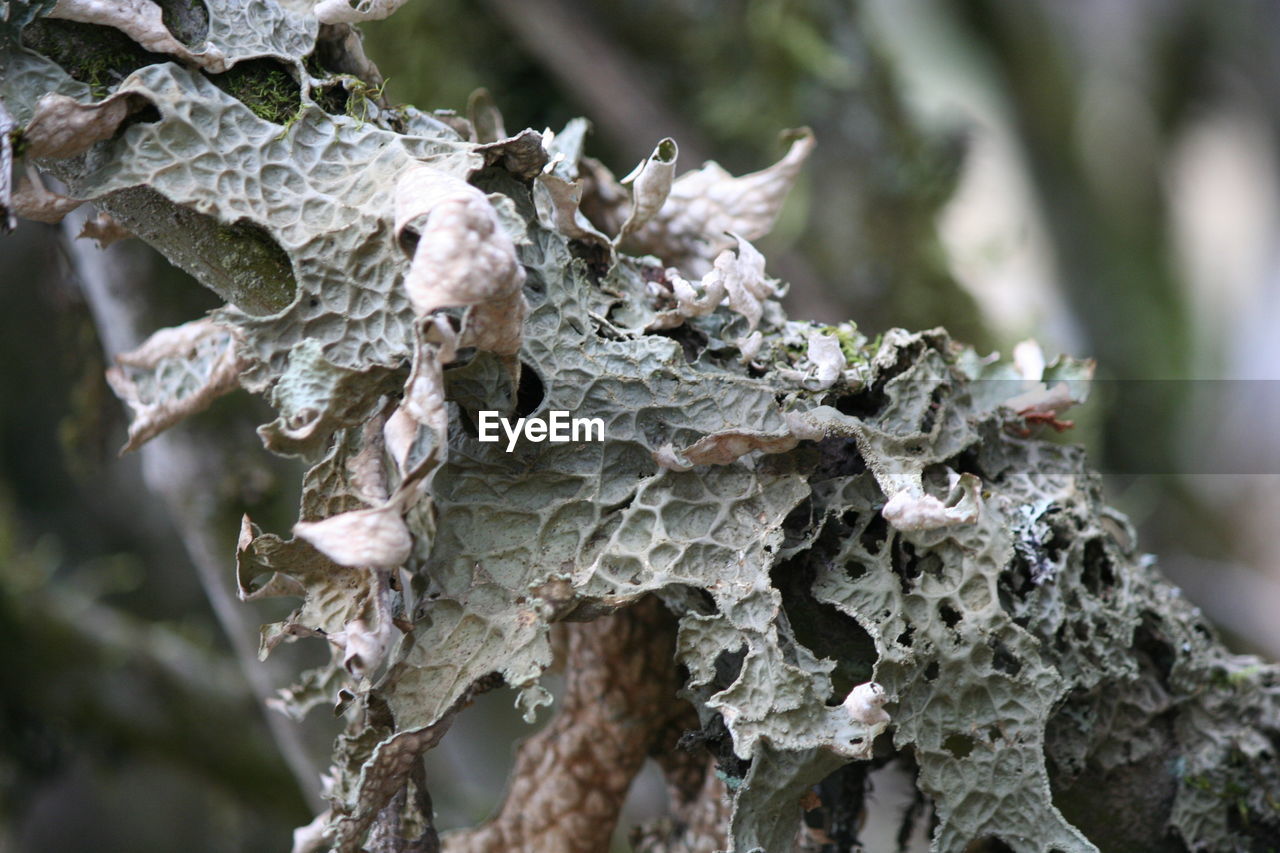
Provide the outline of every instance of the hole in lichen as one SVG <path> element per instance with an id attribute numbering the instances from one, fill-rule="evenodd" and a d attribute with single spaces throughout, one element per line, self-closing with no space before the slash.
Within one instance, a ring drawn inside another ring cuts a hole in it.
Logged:
<path id="1" fill-rule="evenodd" d="M 961 615 L 952 605 L 947 602 L 942 602 L 939 606 L 939 613 L 940 617 L 948 629 L 954 629 L 962 619 Z"/>
<path id="2" fill-rule="evenodd" d="M 931 682 L 937 679 L 940 670 L 939 665 L 936 661 L 930 661 L 925 668 L 923 675 L 924 675 L 925 680 Z"/>
<path id="3" fill-rule="evenodd" d="M 516 415 L 520 417 L 528 417 L 541 406 L 545 396 L 545 386 L 536 370 L 526 362 L 522 363 L 516 398 Z"/>
<path id="4" fill-rule="evenodd" d="M 1015 853 L 1014 849 L 1002 840 L 995 836 L 985 836 L 972 842 L 965 848 L 965 853 Z"/>
<path id="5" fill-rule="evenodd" d="M 1015 546 L 1013 557 L 999 576 L 997 587 L 1000 603 L 1005 612 L 1012 615 L 1018 610 L 1017 603 L 1033 588 L 1032 569 L 1028 556 L 1024 549 Z"/>
<path id="6" fill-rule="evenodd" d="M 960 474 L 970 473 L 985 479 L 986 474 L 979 462 L 979 450 L 975 447 L 969 449 L 947 461 L 947 465 Z"/>
<path id="7" fill-rule="evenodd" d="M 261 58 L 240 62 L 224 73 L 208 76 L 211 82 L 246 106 L 259 118 L 280 125 L 287 125 L 298 113 L 301 108 L 301 88 L 288 66 L 276 60 Z"/>
<path id="8" fill-rule="evenodd" d="M 919 560 L 918 565 L 920 573 L 925 574 L 938 581 L 943 580 L 945 573 L 945 565 L 941 557 L 937 553 L 930 552 L 922 556 Z"/>
<path id="9" fill-rule="evenodd" d="M 1049 537 L 1043 542 L 1043 550 L 1047 561 L 1059 566 L 1063 552 L 1070 547 L 1075 537 L 1075 526 L 1070 516 L 1065 513 L 1062 507 L 1055 505 L 1051 505 L 1040 515 L 1040 521 L 1048 526 L 1050 533 Z"/>
<path id="10" fill-rule="evenodd" d="M 859 541 L 865 551 L 871 555 L 877 554 L 888 538 L 888 524 L 883 515 L 877 512 L 870 515 L 859 537 Z"/>
<path id="11" fill-rule="evenodd" d="M 837 477 L 851 477 L 866 471 L 866 465 L 853 439 L 838 437 L 827 437 L 816 442 L 819 458 L 817 468 L 810 482 L 819 482 Z"/>
<path id="12" fill-rule="evenodd" d="M 482 693 L 452 722 L 452 746 L 449 751 L 430 750 L 424 758 L 437 828 L 443 831 L 473 825 L 477 815 L 495 811 L 503 796 L 504 781 L 510 778 L 516 762 L 516 748 L 519 742 L 544 727 L 555 716 L 546 709 L 541 710 L 534 728 L 524 724 L 513 700 L 516 691 L 505 688 Z M 457 766 L 467 767 L 468 787 L 461 793 L 447 785 L 430 784 L 430 780 L 452 778 Z M 542 682 L 559 699 L 563 692 L 563 682 L 560 676 L 544 674 Z"/>
<path id="13" fill-rule="evenodd" d="M 958 732 L 947 737 L 943 744 L 943 748 L 953 756 L 958 759 L 964 759 L 970 755 L 974 747 L 974 739 Z"/>
<path id="14" fill-rule="evenodd" d="M 1002 734 L 997 726 L 990 726 L 987 730 L 987 738 L 989 742 L 994 743 L 1002 738 Z"/>
<path id="15" fill-rule="evenodd" d="M 901 646 L 909 648 L 912 644 L 914 637 L 914 628 L 909 626 L 901 632 L 896 639 L 896 642 Z"/>
<path id="16" fill-rule="evenodd" d="M 1105 544 L 1101 538 L 1092 538 L 1085 545 L 1083 562 L 1082 583 L 1089 592 L 1094 595 L 1100 595 L 1102 591 L 1113 586 L 1115 582 L 1115 576 L 1111 560 L 1106 551 Z"/>
<path id="17" fill-rule="evenodd" d="M 943 401 L 950 390 L 949 385 L 940 384 L 931 392 L 928 406 L 921 420 L 920 431 L 928 434 L 933 428 L 943 405 Z"/>
<path id="18" fill-rule="evenodd" d="M 888 402 L 888 396 L 884 393 L 882 384 L 867 386 L 857 392 L 843 396 L 835 401 L 835 408 L 843 414 L 862 419 L 867 419 L 873 417 L 881 411 Z"/>
<path id="19" fill-rule="evenodd" d="M 817 574 L 817 561 L 824 559 L 821 552 L 814 549 L 778 563 L 771 573 L 771 583 L 781 593 L 784 615 L 796 642 L 820 658 L 830 658 L 837 662 L 832 675 L 833 692 L 828 704 L 839 704 L 854 686 L 870 680 L 873 666 L 877 658 L 874 641 L 856 620 L 833 605 L 818 600 L 811 589 Z"/>
<path id="20" fill-rule="evenodd" d="M 314 86 L 311 92 L 311 97 L 319 108 L 330 115 L 337 116 L 347 115 L 349 108 L 353 108 L 351 104 L 351 93 L 338 81 L 328 81 L 323 84 Z"/>
<path id="21" fill-rule="evenodd" d="M 891 566 L 894 573 L 898 576 L 903 594 L 911 592 L 914 580 L 920 575 L 920 562 L 912 545 L 901 539 L 896 539 L 891 550 Z"/>
<path id="22" fill-rule="evenodd" d="M 806 498 L 791 511 L 783 521 L 784 547 L 795 547 L 806 539 L 814 522 L 812 502 L 810 498 Z"/>
<path id="23" fill-rule="evenodd" d="M 718 690 L 726 689 L 736 681 L 747 653 L 747 647 L 743 645 L 735 649 L 725 649 L 718 654 L 714 663 L 715 676 L 711 685 Z"/>
<path id="24" fill-rule="evenodd" d="M 1147 611 L 1142 614 L 1142 623 L 1134 632 L 1133 648 L 1148 658 L 1159 674 L 1161 683 L 1167 685 L 1170 674 L 1176 659 L 1174 648 L 1164 637 L 1159 630 L 1160 618 L 1154 613 Z"/>
<path id="25" fill-rule="evenodd" d="M 992 666 L 996 671 L 1015 676 L 1020 672 L 1022 665 L 1001 641 L 995 638 L 991 638 L 988 644 L 992 651 Z"/>

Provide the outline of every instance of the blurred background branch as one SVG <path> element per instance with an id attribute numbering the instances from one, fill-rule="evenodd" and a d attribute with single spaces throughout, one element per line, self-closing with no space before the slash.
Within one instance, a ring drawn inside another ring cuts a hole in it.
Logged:
<path id="1" fill-rule="evenodd" d="M 1079 0 L 1075 3 L 915 0 L 620 0 L 606 5 L 574 0 L 413 0 L 388 20 L 365 26 L 367 52 L 388 79 L 390 100 L 463 110 L 473 88 L 489 88 L 511 129 L 558 127 L 580 114 L 596 125 L 587 151 L 623 175 L 666 134 L 680 142 L 682 170 L 712 157 L 739 173 L 775 160 L 782 128 L 811 125 L 820 143 L 775 232 L 761 244 L 772 273 L 790 281 L 792 316 L 857 321 L 865 332 L 946 325 L 957 338 L 1002 351 L 1033 335 L 1052 353 L 1095 356 L 1107 382 L 1067 440 L 1083 441 L 1109 478 L 1108 497 L 1140 524 L 1141 543 L 1240 648 L 1280 657 L 1280 638 L 1266 615 L 1280 606 L 1280 478 L 1274 424 L 1280 421 L 1280 145 L 1280 7 L 1262 0 Z M 0 627 L 11 640 L 0 685 L 0 846 L 41 849 L 170 850 L 179 836 L 188 850 L 284 849 L 290 829 L 310 817 L 299 788 L 315 796 L 314 762 L 338 727 L 318 712 L 301 731 L 254 708 L 277 681 L 252 658 L 257 624 L 283 615 L 229 600 L 232 545 L 240 511 L 279 531 L 294 521 L 298 473 L 260 448 L 252 427 L 270 417 L 244 395 L 232 395 L 168 437 L 170 458 L 115 460 L 124 418 L 102 379 L 103 356 L 156 328 L 197 318 L 217 301 L 133 240 L 122 246 L 124 292 L 85 299 L 70 275 L 83 249 L 62 250 L 57 229 L 25 223 L 0 252 Z M 441 829 L 477 821 L 494 805 L 510 760 L 502 737 L 524 734 L 497 693 L 466 714 L 437 757 L 439 773 L 461 781 L 437 799 Z M 1247 379 L 1256 406 L 1224 426 L 1212 389 L 1220 378 Z M 103 319 L 103 297 L 126 314 L 145 304 L 147 314 Z"/>

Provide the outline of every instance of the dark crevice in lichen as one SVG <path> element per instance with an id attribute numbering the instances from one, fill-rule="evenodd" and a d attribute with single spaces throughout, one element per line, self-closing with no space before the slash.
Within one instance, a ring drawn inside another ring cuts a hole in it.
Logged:
<path id="1" fill-rule="evenodd" d="M 538 372 L 527 362 L 522 362 L 520 376 L 517 390 L 515 414 L 520 417 L 527 417 L 534 413 L 542 404 L 545 397 L 545 386 Z"/>
<path id="2" fill-rule="evenodd" d="M 219 88 L 244 104 L 259 118 L 280 125 L 288 125 L 295 119 L 302 107 L 300 85 L 286 64 L 268 58 L 241 61 L 224 73 L 209 75 L 209 79 Z"/>
<path id="3" fill-rule="evenodd" d="M 859 541 L 863 549 L 870 555 L 878 554 L 889 537 L 888 522 L 881 513 L 870 513 L 859 535 Z"/>
<path id="4" fill-rule="evenodd" d="M 330 115 L 337 116 L 347 115 L 352 105 L 352 95 L 340 79 L 331 79 L 314 86 L 311 91 L 311 96 L 319 108 Z"/>
<path id="5" fill-rule="evenodd" d="M 855 762 L 840 768 L 821 780 L 814 788 L 821 803 L 820 807 L 805 811 L 804 822 L 809 828 L 822 834 L 816 836 L 827 840 L 817 850 L 821 853 L 851 853 L 861 850 L 857 832 L 864 820 L 864 802 L 869 788 L 868 777 L 871 767 L 863 762 Z"/>
<path id="6" fill-rule="evenodd" d="M 1102 538 L 1094 538 L 1085 543 L 1081 582 L 1092 595 L 1100 596 L 1115 585 L 1115 574 L 1112 561 L 1107 551 L 1107 546 Z"/>
<path id="7" fill-rule="evenodd" d="M 655 335 L 669 338 L 680 344 L 685 361 L 690 364 L 695 363 L 709 344 L 709 336 L 686 323 L 673 329 L 665 329 L 654 332 Z"/>
<path id="8" fill-rule="evenodd" d="M 892 570 L 899 579 L 903 595 L 911 593 L 916 578 L 920 576 L 920 559 L 917 555 L 915 549 L 911 544 L 900 538 L 895 538 L 890 554 L 890 562 Z"/>
<path id="9" fill-rule="evenodd" d="M 815 445 L 819 453 L 819 462 L 817 470 L 810 480 L 815 483 L 838 477 L 856 476 L 866 471 L 866 466 L 853 438 L 829 437 L 818 440 Z"/>
<path id="10" fill-rule="evenodd" d="M 714 756 L 717 766 L 717 773 L 723 777 L 729 787 L 734 788 L 746 777 L 751 765 L 751 760 L 739 758 L 733 750 L 732 736 L 719 713 L 712 715 L 700 730 L 686 732 L 677 743 L 678 748 L 691 751 L 701 744 Z"/>
<path id="11" fill-rule="evenodd" d="M 823 559 L 818 551 L 807 551 L 778 563 L 771 572 L 771 581 L 782 597 L 782 607 L 797 642 L 818 657 L 836 661 L 836 666 L 831 675 L 833 691 L 828 704 L 839 704 L 854 686 L 869 680 L 877 657 L 874 640 L 856 620 L 831 604 L 819 601 L 811 591 L 817 572 L 815 560 Z"/>
<path id="12" fill-rule="evenodd" d="M 1014 654 L 997 638 L 993 637 L 987 642 L 992 652 L 992 668 L 999 672 L 1012 676 L 1016 676 L 1021 672 L 1022 664 Z"/>
<path id="13" fill-rule="evenodd" d="M 933 428 L 951 389 L 949 384 L 940 384 L 931 391 L 929 404 L 921 420 L 919 430 L 924 433 L 929 433 Z"/>
<path id="14" fill-rule="evenodd" d="M 1168 687 L 1169 678 L 1177 657 L 1174 647 L 1164 636 L 1159 626 L 1162 621 L 1159 615 L 1151 611 L 1145 611 L 1142 615 L 1142 624 L 1134 631 L 1133 647 L 1134 651 L 1146 656 L 1156 668 L 1162 686 Z"/>
<path id="15" fill-rule="evenodd" d="M 45 17 L 38 19 L 23 29 L 21 39 L 23 46 L 46 57 L 57 64 L 73 78 L 88 85 L 95 99 L 104 97 L 132 72 L 149 65 L 171 61 L 171 57 L 147 51 L 119 30 L 110 27 Z"/>
<path id="16" fill-rule="evenodd" d="M 877 381 L 853 393 L 842 396 L 836 399 L 834 403 L 835 408 L 843 414 L 861 419 L 870 419 L 879 413 L 888 403 L 889 399 L 883 388 L 883 382 Z"/>
<path id="17" fill-rule="evenodd" d="M 958 759 L 966 758 L 973 750 L 975 746 L 975 740 L 966 734 L 956 733 L 947 737 L 943 743 L 943 748 L 953 756 Z"/>
<path id="18" fill-rule="evenodd" d="M 807 497 L 793 508 L 783 521 L 782 528 L 784 535 L 782 546 L 784 550 L 796 548 L 808 539 L 814 520 L 813 514 L 814 510 L 812 498 Z"/>

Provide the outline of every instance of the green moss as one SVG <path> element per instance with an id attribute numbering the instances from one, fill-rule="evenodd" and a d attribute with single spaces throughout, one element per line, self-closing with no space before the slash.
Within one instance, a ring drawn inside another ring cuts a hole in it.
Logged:
<path id="1" fill-rule="evenodd" d="M 1233 671 L 1228 674 L 1226 679 L 1228 684 L 1232 686 L 1236 686 L 1248 684 L 1259 674 L 1266 669 L 1262 664 L 1253 664 Z"/>
<path id="2" fill-rule="evenodd" d="M 140 68 L 160 62 L 170 61 L 170 57 L 148 52 L 122 32 L 113 28 L 58 19 L 40 18 L 22 30 L 22 46 L 45 56 L 59 65 L 73 78 L 88 85 L 95 98 L 105 97 L 127 75 Z"/>
<path id="3" fill-rule="evenodd" d="M 286 67 L 278 61 L 267 59 L 257 59 L 241 62 L 222 74 L 210 75 L 209 79 L 222 90 L 243 103 L 261 119 L 280 125 L 286 125 L 294 118 L 302 107 L 300 86 Z"/>
<path id="4" fill-rule="evenodd" d="M 821 333 L 834 336 L 838 341 L 843 355 L 848 363 L 865 362 L 869 360 L 869 354 L 865 348 L 867 340 L 857 329 L 856 325 L 850 321 L 836 325 L 821 326 Z"/>

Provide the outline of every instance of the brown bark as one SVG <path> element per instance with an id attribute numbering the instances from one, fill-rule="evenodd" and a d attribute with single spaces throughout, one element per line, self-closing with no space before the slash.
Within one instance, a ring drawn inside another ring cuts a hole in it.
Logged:
<path id="1" fill-rule="evenodd" d="M 449 853 L 513 850 L 542 853 L 597 853 L 607 848 L 630 784 L 648 756 L 661 744 L 672 723 L 688 715 L 690 706 L 676 697 L 677 673 L 674 663 L 675 621 L 656 598 L 648 598 L 635 606 L 608 617 L 569 626 L 566 692 L 558 712 L 547 727 L 520 745 L 505 800 L 495 816 L 479 827 L 445 836 L 443 849 Z"/>

